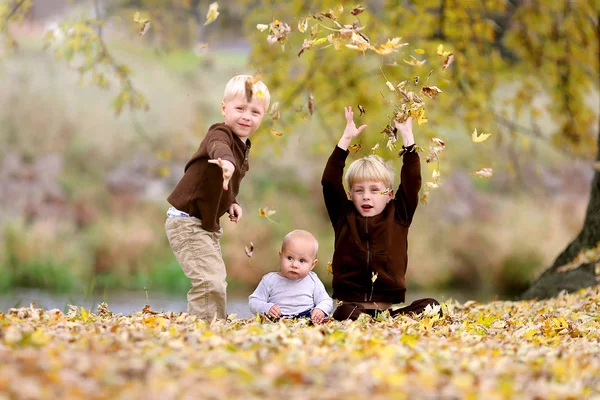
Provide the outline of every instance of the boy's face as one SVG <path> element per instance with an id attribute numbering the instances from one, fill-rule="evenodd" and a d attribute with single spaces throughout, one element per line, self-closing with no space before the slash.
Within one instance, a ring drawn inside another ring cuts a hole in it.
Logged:
<path id="1" fill-rule="evenodd" d="M 350 198 L 362 217 L 370 217 L 378 215 L 384 210 L 386 206 L 393 197 L 393 190 L 385 187 L 384 183 L 371 181 L 355 182 L 350 192 Z"/>
<path id="2" fill-rule="evenodd" d="M 253 133 L 257 130 L 261 123 L 265 113 L 264 105 L 254 96 L 249 104 L 244 96 L 236 96 L 232 99 L 227 101 L 223 101 L 221 110 L 224 117 L 224 123 L 230 127 L 238 137 L 245 141 Z"/>
<path id="3" fill-rule="evenodd" d="M 306 238 L 295 238 L 286 242 L 279 253 L 280 259 L 280 275 L 291 280 L 298 280 L 306 277 L 316 264 L 318 260 L 315 257 L 315 245 L 314 241 Z"/>

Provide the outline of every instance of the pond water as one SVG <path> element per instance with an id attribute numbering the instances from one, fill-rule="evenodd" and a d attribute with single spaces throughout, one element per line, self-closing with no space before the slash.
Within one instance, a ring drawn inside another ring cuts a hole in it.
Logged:
<path id="1" fill-rule="evenodd" d="M 149 292 L 147 300 L 146 291 L 122 291 L 95 293 L 90 295 L 76 294 L 61 294 L 38 289 L 13 289 L 4 293 L 0 293 L 0 312 L 6 312 L 9 308 L 29 306 L 30 302 L 36 302 L 36 307 L 47 309 L 57 308 L 64 311 L 68 304 L 82 306 L 95 313 L 99 304 L 104 301 L 112 312 L 127 314 L 131 314 L 142 310 L 145 305 L 149 304 L 153 310 L 177 313 L 181 311 L 186 311 L 186 293 L 178 294 Z M 463 291 L 454 293 L 446 292 L 429 293 L 425 292 L 407 292 L 407 304 L 419 298 L 432 297 L 444 302 L 450 298 L 463 302 L 471 299 L 483 302 L 490 301 L 494 295 Z M 237 318 L 247 318 L 252 316 L 248 306 L 248 297 L 244 294 L 228 294 L 228 314 L 237 314 Z"/>

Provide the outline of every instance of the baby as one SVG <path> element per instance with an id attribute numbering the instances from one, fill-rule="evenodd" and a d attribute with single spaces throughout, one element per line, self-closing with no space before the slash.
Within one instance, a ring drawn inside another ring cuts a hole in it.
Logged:
<path id="1" fill-rule="evenodd" d="M 316 274 L 312 271 L 317 263 L 318 242 L 310 232 L 303 230 L 294 230 L 286 235 L 279 253 L 280 259 L 280 271 L 266 274 L 261 280 L 257 288 L 249 297 L 249 309 L 254 313 L 266 314 L 271 318 L 288 317 L 296 318 L 309 317 L 313 323 L 320 324 L 333 310 L 333 301 L 326 291 L 324 286 Z"/>

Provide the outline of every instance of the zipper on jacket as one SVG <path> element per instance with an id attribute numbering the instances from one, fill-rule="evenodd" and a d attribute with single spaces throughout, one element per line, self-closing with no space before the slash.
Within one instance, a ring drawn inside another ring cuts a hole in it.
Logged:
<path id="1" fill-rule="evenodd" d="M 370 240 L 368 226 L 368 218 L 365 218 L 366 226 L 366 235 L 367 255 L 367 276 L 369 276 L 370 268 Z M 367 298 L 367 294 L 365 291 L 365 300 L 363 301 L 369 301 Z"/>

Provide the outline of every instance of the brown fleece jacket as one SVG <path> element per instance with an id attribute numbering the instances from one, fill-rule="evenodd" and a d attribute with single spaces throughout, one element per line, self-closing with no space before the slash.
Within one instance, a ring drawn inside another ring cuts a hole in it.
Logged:
<path id="1" fill-rule="evenodd" d="M 200 219 L 205 230 L 214 232 L 220 229 L 219 219 L 236 200 L 241 181 L 249 169 L 248 156 L 251 144 L 249 139 L 244 143 L 225 123 L 218 123 L 211 126 L 196 152 L 184 167 L 184 175 L 168 198 L 168 202 L 176 208 Z M 235 169 L 227 191 L 223 190 L 223 177 L 221 168 L 217 165 L 208 163 L 208 160 L 219 158 L 234 163 Z"/>
<path id="2" fill-rule="evenodd" d="M 405 152 L 400 176 L 401 180 L 394 198 L 379 215 L 371 217 L 363 217 L 348 198 L 342 182 L 345 161 L 349 153 L 336 146 L 327 163 L 322 178 L 323 193 L 326 207 L 335 232 L 335 244 L 332 264 L 333 274 L 333 298 L 349 302 L 375 301 L 397 303 L 405 301 L 405 275 L 407 266 L 408 232 L 413 216 L 418 204 L 418 195 L 421 185 L 420 158 L 416 152 Z M 377 274 L 377 279 L 373 282 L 373 274 Z"/>

